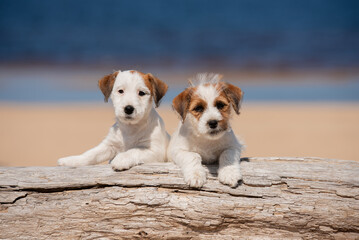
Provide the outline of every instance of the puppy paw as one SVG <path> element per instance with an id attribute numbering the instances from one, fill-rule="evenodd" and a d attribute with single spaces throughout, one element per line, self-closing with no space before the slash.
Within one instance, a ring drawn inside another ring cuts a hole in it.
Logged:
<path id="1" fill-rule="evenodd" d="M 73 167 L 80 166 L 86 166 L 88 161 L 83 156 L 79 155 L 80 156 L 73 156 L 61 158 L 57 161 L 58 166 L 69 166 Z"/>
<path id="2" fill-rule="evenodd" d="M 230 166 L 226 166 L 219 170 L 218 174 L 218 178 L 221 183 L 227 185 L 228 185 L 231 187 L 236 187 L 238 184 L 239 180 L 243 179 L 239 168 Z"/>
<path id="3" fill-rule="evenodd" d="M 184 173 L 184 179 L 186 183 L 187 184 L 191 187 L 198 188 L 200 188 L 205 184 L 206 180 L 206 172 L 204 168 L 202 167 L 200 168 L 198 168 L 190 170 L 190 172 Z"/>
<path id="4" fill-rule="evenodd" d="M 116 158 L 112 161 L 111 162 L 111 166 L 114 171 L 122 171 L 127 170 L 135 166 L 143 164 L 144 163 L 140 161 L 136 161 L 128 159 L 122 159 Z"/>

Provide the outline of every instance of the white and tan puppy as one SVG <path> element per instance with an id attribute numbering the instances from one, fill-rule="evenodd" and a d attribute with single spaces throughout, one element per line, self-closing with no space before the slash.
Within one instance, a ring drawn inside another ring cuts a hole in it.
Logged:
<path id="1" fill-rule="evenodd" d="M 65 166 L 78 166 L 91 165 L 111 160 L 111 165 L 114 170 L 125 170 L 137 165 L 149 162 L 162 162 L 166 161 L 166 150 L 169 140 L 169 136 L 165 129 L 163 121 L 154 108 L 153 100 L 157 108 L 161 99 L 166 93 L 168 86 L 163 82 L 149 73 L 145 74 L 137 71 L 118 71 L 105 76 L 99 81 L 99 87 L 104 95 L 106 103 L 111 98 L 115 110 L 116 122 L 111 128 L 106 138 L 97 146 L 87 151 L 81 155 L 62 158 L 58 160 L 58 165 Z"/>
<path id="2" fill-rule="evenodd" d="M 241 89 L 233 85 L 220 81 L 221 76 L 214 74 L 199 74 L 195 80 L 201 83 L 196 86 L 192 86 L 186 89 L 173 99 L 173 106 L 182 119 L 177 129 L 172 136 L 167 152 L 169 159 L 179 165 L 181 169 L 186 183 L 192 187 L 202 187 L 206 181 L 206 172 L 201 163 L 209 164 L 219 161 L 218 178 L 221 183 L 234 187 L 237 186 L 238 182 L 242 178 L 239 165 L 242 146 L 231 129 L 229 121 L 233 111 L 239 115 L 242 93 Z"/>

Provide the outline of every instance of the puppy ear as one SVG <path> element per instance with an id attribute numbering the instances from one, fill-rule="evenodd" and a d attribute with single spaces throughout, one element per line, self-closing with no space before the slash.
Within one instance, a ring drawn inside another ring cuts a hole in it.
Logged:
<path id="1" fill-rule="evenodd" d="M 146 79 L 148 83 L 147 85 L 149 88 L 154 99 L 154 100 L 156 107 L 158 107 L 162 98 L 166 93 L 168 89 L 168 85 L 150 73 L 149 73 L 147 74 L 145 79 Z"/>
<path id="2" fill-rule="evenodd" d="M 231 84 L 225 83 L 223 90 L 229 101 L 230 101 L 232 106 L 236 113 L 237 114 L 241 113 L 240 112 L 239 110 L 240 110 L 241 101 L 243 96 L 243 93 L 241 89 Z"/>
<path id="3" fill-rule="evenodd" d="M 115 80 L 118 74 L 118 72 L 114 72 L 114 73 L 107 75 L 106 75 L 101 79 L 99 80 L 98 85 L 103 94 L 105 98 L 104 99 L 105 102 L 108 102 L 108 98 L 110 97 L 113 87 Z"/>
<path id="4" fill-rule="evenodd" d="M 174 110 L 181 116 L 182 120 L 183 123 L 185 121 L 186 115 L 188 111 L 189 105 L 191 98 L 192 89 L 190 88 L 188 88 L 186 89 L 173 99 L 172 105 Z"/>

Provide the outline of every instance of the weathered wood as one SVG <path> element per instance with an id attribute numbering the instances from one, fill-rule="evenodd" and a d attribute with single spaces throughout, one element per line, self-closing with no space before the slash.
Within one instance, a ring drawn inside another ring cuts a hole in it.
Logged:
<path id="1" fill-rule="evenodd" d="M 76 168 L 58 167 L 0 168 L 0 239 L 125 239 L 142 238 L 157 239 L 161 238 L 184 239 L 283 239 L 359 239 L 359 162 L 310 158 L 249 158 L 240 162 L 244 181 L 235 189 L 220 184 L 216 177 L 216 166 L 208 166 L 209 180 L 201 190 L 191 189 L 184 184 L 179 169 L 171 163 L 142 165 L 125 172 L 114 172 L 109 165 L 92 166 Z"/>

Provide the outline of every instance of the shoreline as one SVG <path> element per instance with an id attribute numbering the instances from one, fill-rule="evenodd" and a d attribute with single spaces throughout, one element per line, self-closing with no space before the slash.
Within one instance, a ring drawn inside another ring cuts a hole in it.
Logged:
<path id="1" fill-rule="evenodd" d="M 342 69 L 305 71 L 305 70 L 286 71 L 286 70 L 270 72 L 261 70 L 257 71 L 244 71 L 227 69 L 219 72 L 224 75 L 224 81 L 237 85 L 244 91 L 244 102 L 254 101 L 258 102 L 271 101 L 336 101 L 349 102 L 354 101 L 359 102 L 359 69 L 348 72 Z M 47 68 L 43 65 L 35 67 L 31 65 L 7 67 L 0 64 L 0 102 L 9 102 L 42 104 L 47 103 L 55 104 L 60 103 L 69 104 L 73 102 L 86 102 L 101 103 L 103 97 L 97 86 L 98 80 L 106 74 L 113 71 L 113 67 L 106 69 L 101 67 L 75 66 L 51 65 Z M 201 70 L 190 72 L 194 69 L 174 70 L 161 68 L 157 71 L 152 71 L 155 75 L 169 85 L 169 90 L 161 102 L 168 103 L 187 86 L 187 79 L 194 76 L 196 72 L 201 72 Z M 145 69 L 143 72 L 150 72 Z"/>

